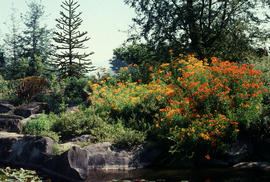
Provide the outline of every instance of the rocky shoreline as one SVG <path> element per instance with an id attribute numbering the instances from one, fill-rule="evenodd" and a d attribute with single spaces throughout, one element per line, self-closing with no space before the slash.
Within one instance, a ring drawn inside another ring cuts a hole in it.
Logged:
<path id="1" fill-rule="evenodd" d="M 90 178 L 97 171 L 105 171 L 105 173 L 111 171 L 127 171 L 135 169 L 143 169 L 148 167 L 157 163 L 162 152 L 157 143 L 150 141 L 130 149 L 120 149 L 108 142 L 93 144 L 83 147 L 78 146 L 76 141 L 83 141 L 88 139 L 86 135 L 63 144 L 58 144 L 52 139 L 48 137 L 24 135 L 20 134 L 23 124 L 32 117 L 34 117 L 43 110 L 46 105 L 43 103 L 34 103 L 30 105 L 15 107 L 7 103 L 0 103 L 0 154 L 0 162 L 5 164 L 37 169 L 42 171 L 50 176 L 54 176 L 67 181 L 83 181 Z M 242 169 L 253 169 L 270 170 L 270 156 L 270 139 L 263 139 L 255 152 L 260 154 L 256 161 L 249 161 L 255 151 L 254 146 L 250 142 L 243 140 L 233 144 L 231 148 L 228 152 L 226 158 L 218 159 L 204 159 L 199 162 L 199 166 L 214 168 L 216 167 Z M 67 145 L 69 149 L 61 154 L 57 154 L 56 148 L 65 148 Z M 162 167 L 170 167 L 165 164 L 158 164 Z M 194 167 L 194 164 L 189 164 L 190 167 Z"/>

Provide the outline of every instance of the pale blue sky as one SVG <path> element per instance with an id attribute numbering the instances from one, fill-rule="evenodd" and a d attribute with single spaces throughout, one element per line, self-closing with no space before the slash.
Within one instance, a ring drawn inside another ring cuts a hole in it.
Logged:
<path id="1" fill-rule="evenodd" d="M 90 38 L 91 38 L 86 45 L 89 47 L 89 51 L 93 51 L 96 53 L 91 56 L 92 63 L 96 66 L 109 67 L 109 63 L 108 61 L 113 55 L 112 53 L 113 49 L 118 47 L 127 39 L 127 34 L 123 32 L 127 30 L 132 23 L 132 19 L 135 15 L 134 10 L 130 8 L 124 4 L 123 0 L 79 0 L 79 4 L 81 5 L 79 9 L 83 13 L 81 17 L 82 17 L 83 21 L 81 28 L 82 31 L 87 31 Z M 1 37 L 7 32 L 6 25 L 3 23 L 9 21 L 11 12 L 12 2 L 17 10 L 18 17 L 22 13 L 26 12 L 27 8 L 25 1 L 26 2 L 30 0 L 1 0 L 0 11 L 0 31 Z M 55 28 L 55 19 L 59 17 L 59 12 L 61 9 L 60 5 L 61 5 L 62 0 L 42 0 L 43 4 L 45 7 L 45 11 L 48 16 L 44 18 L 44 23 L 48 25 L 49 28 Z"/>

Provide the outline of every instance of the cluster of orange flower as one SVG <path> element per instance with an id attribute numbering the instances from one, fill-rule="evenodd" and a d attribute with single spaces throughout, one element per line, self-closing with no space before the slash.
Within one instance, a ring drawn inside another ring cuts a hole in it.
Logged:
<path id="1" fill-rule="evenodd" d="M 127 106 L 135 106 L 151 95 L 155 95 L 156 102 L 161 103 L 165 103 L 166 107 L 160 108 L 159 112 L 155 114 L 156 121 L 155 122 L 156 127 L 166 130 L 172 134 L 175 139 L 181 142 L 191 138 L 195 140 L 203 140 L 216 147 L 217 142 L 222 142 L 223 138 L 236 135 L 239 130 L 237 125 L 248 123 L 261 113 L 262 92 L 266 92 L 260 79 L 261 72 L 255 70 L 252 65 L 239 65 L 226 61 L 224 62 L 214 57 L 210 60 L 208 65 L 208 60 L 198 60 L 192 55 L 185 56 L 181 55 L 181 58 L 173 58 L 170 63 L 165 63 L 157 67 L 150 66 L 146 68 L 152 81 L 148 83 L 143 83 L 141 78 L 136 82 L 114 80 L 113 85 L 110 79 L 105 79 L 96 84 L 89 83 L 93 91 L 91 98 L 94 104 L 99 104 L 108 105 L 115 110 L 120 110 Z M 128 70 L 128 67 L 122 70 Z M 132 77 L 132 73 L 128 76 Z"/>

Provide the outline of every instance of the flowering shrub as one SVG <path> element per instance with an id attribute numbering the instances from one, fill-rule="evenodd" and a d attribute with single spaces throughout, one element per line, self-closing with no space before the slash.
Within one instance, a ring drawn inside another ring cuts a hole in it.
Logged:
<path id="1" fill-rule="evenodd" d="M 149 66 L 140 71 L 135 70 L 135 72 L 146 73 L 150 76 L 143 81 L 139 78 L 135 83 L 133 74 L 127 74 L 128 68 L 124 68 L 117 76 L 98 81 L 94 84 L 89 81 L 92 91 L 91 99 L 93 104 L 102 105 L 118 113 L 123 113 L 127 108 L 135 110 L 146 101 L 150 98 L 151 104 L 160 108 L 151 109 L 151 113 L 154 117 L 152 123 L 157 128 L 160 137 L 171 139 L 171 152 L 181 152 L 182 147 L 187 155 L 194 157 L 194 152 L 199 151 L 202 155 L 213 154 L 218 151 L 225 149 L 227 143 L 236 137 L 240 129 L 245 129 L 249 127 L 251 123 L 256 121 L 261 113 L 262 93 L 266 92 L 260 79 L 261 73 L 253 69 L 252 65 L 244 65 L 240 66 L 235 63 L 231 63 L 227 61 L 223 62 L 213 57 L 210 61 L 210 66 L 207 60 L 199 61 L 192 55 L 185 56 L 180 54 L 180 57 L 172 59 L 170 63 L 165 63 L 156 67 Z M 151 123 L 151 121 L 146 122 Z"/>

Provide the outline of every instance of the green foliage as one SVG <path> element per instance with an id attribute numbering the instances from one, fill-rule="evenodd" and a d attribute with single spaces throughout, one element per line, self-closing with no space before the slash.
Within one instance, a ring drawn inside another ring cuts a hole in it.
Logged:
<path id="1" fill-rule="evenodd" d="M 270 121 L 269 117 L 270 111 L 270 58 L 269 56 L 265 56 L 260 58 L 253 56 L 249 56 L 247 60 L 246 59 L 246 63 L 254 65 L 254 66 L 256 70 L 260 70 L 262 72 L 261 79 L 264 84 L 265 88 L 269 91 L 263 94 L 263 101 L 262 105 L 263 109 L 262 110 L 262 114 L 261 118 L 257 120 L 257 122 L 252 124 L 252 129 L 251 127 L 250 134 L 256 135 L 254 136 L 260 138 L 264 136 L 270 136 Z"/>
<path id="2" fill-rule="evenodd" d="M 37 173 L 34 171 L 22 169 L 23 168 L 17 169 L 11 169 L 10 167 L 6 167 L 5 169 L 0 168 L 0 180 L 3 181 L 8 182 L 19 181 L 23 181 L 40 182 L 48 182 L 52 180 L 45 180 L 38 176 L 37 177 Z"/>
<path id="3" fill-rule="evenodd" d="M 263 105 L 264 109 L 263 110 L 264 114 L 263 114 L 264 116 L 270 114 L 270 56 L 267 56 L 259 58 L 254 56 L 249 56 L 245 63 L 249 64 L 254 65 L 254 66 L 256 70 L 260 70 L 262 72 L 261 79 L 264 84 L 265 88 L 269 91 L 266 93 L 264 93 L 264 98 Z"/>
<path id="4" fill-rule="evenodd" d="M 7 81 L 3 79 L 3 78 L 0 74 L 0 99 L 2 100 L 6 98 L 6 95 L 8 91 L 8 82 Z"/>
<path id="5" fill-rule="evenodd" d="M 186 53 L 195 53 L 201 59 L 207 57 L 216 56 L 225 60 L 237 61 L 241 61 L 245 52 L 250 50 L 254 50 L 255 47 L 263 44 L 269 39 L 268 32 L 268 28 L 264 28 L 269 22 L 269 4 L 268 0 L 252 1 L 254 0 L 231 0 L 221 1 L 189 0 L 185 1 L 167 0 L 160 1 L 150 0 L 146 2 L 143 0 L 125 0 L 126 4 L 135 9 L 137 15 L 134 19 L 134 34 L 131 34 L 129 40 L 145 40 L 151 47 L 155 47 L 157 53 L 168 46 L 172 49 Z M 258 8 L 264 13 L 258 14 L 254 9 Z"/>
<path id="6" fill-rule="evenodd" d="M 34 119 L 28 121 L 25 125 L 23 131 L 23 133 L 27 134 L 43 136 L 51 137 L 53 139 L 57 142 L 59 141 L 59 137 L 55 132 L 51 131 L 52 126 L 55 121 L 56 117 L 55 115 L 51 114 L 50 115 L 42 114 L 42 115 Z"/>
<path id="7" fill-rule="evenodd" d="M 183 157 L 196 158 L 200 158 L 207 154 L 215 155 L 225 150 L 228 143 L 235 139 L 239 131 L 249 130 L 253 124 L 257 122 L 261 114 L 261 105 L 263 92 L 265 92 L 263 85 L 260 79 L 260 73 L 254 69 L 252 65 L 240 65 L 226 61 L 218 60 L 215 56 L 211 60 L 211 66 L 205 60 L 200 61 L 192 55 L 185 56 L 181 54 L 179 58 L 172 58 L 169 63 L 165 63 L 157 66 L 130 66 L 122 69 L 119 74 L 112 77 L 106 77 L 100 80 L 93 80 L 89 82 L 92 93 L 90 96 L 92 103 L 95 107 L 101 107 L 111 110 L 110 117 L 117 121 L 119 119 L 125 127 L 145 132 L 150 136 L 156 139 L 164 140 L 170 145 L 172 153 L 177 153 Z M 148 78 L 143 80 L 137 78 L 138 73 L 144 73 Z"/>
<path id="8" fill-rule="evenodd" d="M 113 50 L 113 55 L 116 57 L 113 59 L 119 59 L 129 64 L 138 64 L 138 65 L 144 62 L 149 62 L 154 59 L 153 58 L 154 53 L 148 45 L 146 44 L 138 43 L 134 42 L 130 45 L 122 45 L 122 47 L 117 48 Z"/>
<path id="9" fill-rule="evenodd" d="M 130 147 L 134 145 L 138 144 L 144 141 L 146 136 L 144 132 L 143 132 L 126 127 L 123 125 L 121 119 L 115 122 L 111 119 L 108 111 L 92 107 L 82 110 L 81 108 L 74 112 L 64 112 L 57 115 L 53 114 L 47 115 L 43 114 L 39 117 L 28 121 L 24 128 L 23 133 L 28 134 L 46 136 L 53 138 L 57 143 L 59 140 L 64 141 L 84 134 L 88 134 L 92 135 L 91 139 L 91 143 L 101 142 L 106 141 L 111 142 L 120 147 Z M 60 151 L 61 147 L 57 146 L 55 151 Z"/>
<path id="10" fill-rule="evenodd" d="M 69 150 L 71 146 L 65 146 L 58 144 L 52 144 L 52 147 L 51 145 L 53 152 L 53 154 L 58 155 L 60 155 L 65 152 Z"/>
<path id="11" fill-rule="evenodd" d="M 40 1 L 31 0 L 27 5 L 28 11 L 22 15 L 24 22 L 25 28 L 22 33 L 23 52 L 21 57 L 27 58 L 29 62 L 29 66 L 27 70 L 26 76 L 41 76 L 44 67 L 47 63 L 52 53 L 51 38 L 52 30 L 50 30 L 44 25 L 42 25 L 41 21 L 44 16 L 45 12 L 44 4 L 43 6 Z"/>
<path id="12" fill-rule="evenodd" d="M 91 129 L 99 126 L 103 121 L 103 119 L 98 116 L 88 112 L 89 111 L 78 111 L 74 113 L 69 112 L 61 113 L 56 119 L 52 127 L 52 130 L 56 132 L 61 136 L 61 140 L 65 140 L 73 138 L 73 137 L 91 133 Z"/>
<path id="13" fill-rule="evenodd" d="M 124 148 L 133 146 L 141 143 L 145 140 L 146 136 L 144 132 L 128 128 L 123 125 L 121 120 L 117 120 L 119 121 L 115 124 L 110 124 L 103 122 L 100 127 L 96 128 L 93 128 L 91 132 L 92 133 L 94 137 L 94 141 L 98 142 L 107 141 L 114 143 L 116 146 Z"/>
<path id="14" fill-rule="evenodd" d="M 91 38 L 86 37 L 87 32 L 82 32 L 78 30 L 81 25 L 83 20 L 80 18 L 81 12 L 77 13 L 79 5 L 77 0 L 64 0 L 61 6 L 63 11 L 60 12 L 60 18 L 56 19 L 57 24 L 55 25 L 59 32 L 54 32 L 54 36 L 53 39 L 55 43 L 54 46 L 56 49 L 56 53 L 54 54 L 55 58 L 51 63 L 54 67 L 58 73 L 61 78 L 71 77 L 75 77 L 79 78 L 83 76 L 90 71 L 94 71 L 91 60 L 87 58 L 94 53 L 93 52 L 89 53 L 82 53 L 79 50 L 85 49 L 84 43 Z"/>
<path id="15" fill-rule="evenodd" d="M 87 100 L 88 95 L 86 91 L 86 88 L 88 81 L 86 78 L 81 78 L 79 79 L 75 77 L 70 77 L 72 78 L 66 78 L 65 81 L 65 85 L 64 92 L 65 102 L 69 105 L 77 105 Z"/>

